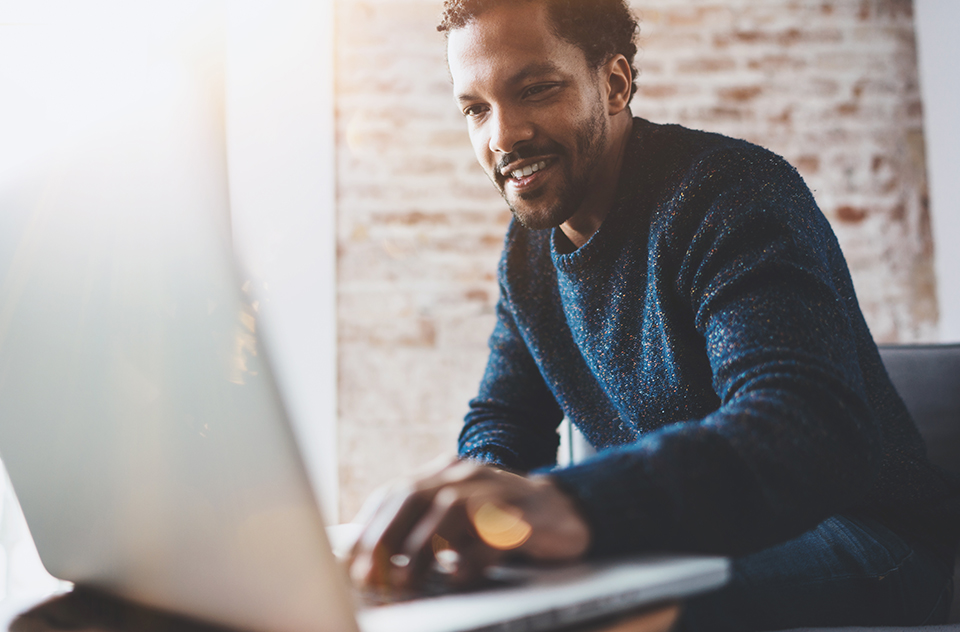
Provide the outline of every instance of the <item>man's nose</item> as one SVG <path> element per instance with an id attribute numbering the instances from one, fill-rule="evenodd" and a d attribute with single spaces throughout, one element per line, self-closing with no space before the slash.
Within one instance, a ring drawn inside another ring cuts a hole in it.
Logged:
<path id="1" fill-rule="evenodd" d="M 533 125 L 518 113 L 501 108 L 494 111 L 489 143 L 490 150 L 495 153 L 506 154 L 513 152 L 517 144 L 531 140 L 534 135 Z"/>

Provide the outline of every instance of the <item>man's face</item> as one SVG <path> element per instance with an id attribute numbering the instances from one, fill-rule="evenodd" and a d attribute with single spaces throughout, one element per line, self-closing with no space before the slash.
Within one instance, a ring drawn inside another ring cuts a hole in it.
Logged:
<path id="1" fill-rule="evenodd" d="M 535 229 L 559 226 L 577 212 L 597 176 L 601 159 L 608 146 L 610 131 L 602 73 L 588 65 L 581 49 L 555 35 L 543 2 L 504 3 L 486 11 L 462 28 L 450 32 L 448 39 L 448 58 L 456 98 L 468 123 L 469 134 L 478 160 L 521 223 Z"/>

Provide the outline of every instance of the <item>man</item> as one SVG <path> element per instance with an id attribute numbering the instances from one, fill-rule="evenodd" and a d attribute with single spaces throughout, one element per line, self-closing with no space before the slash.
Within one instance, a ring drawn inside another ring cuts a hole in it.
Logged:
<path id="1" fill-rule="evenodd" d="M 402 590 L 419 582 L 437 557 L 450 565 L 454 580 L 467 581 L 507 554 L 548 561 L 656 550 L 711 552 L 736 557 L 730 586 L 686 605 L 683 624 L 688 629 L 773 629 L 798 626 L 932 623 L 943 619 L 949 607 L 951 566 L 960 524 L 959 486 L 927 461 L 921 439 L 889 381 L 861 313 L 836 239 L 796 171 L 777 156 L 742 141 L 631 118 L 636 23 L 620 0 L 447 0 L 443 24 L 453 88 L 478 160 L 514 212 L 499 270 L 501 293 L 487 370 L 460 437 L 460 461 L 384 500 L 354 551 L 350 573 L 363 585 Z M 600 452 L 584 464 L 554 471 L 558 423 L 566 414 Z"/>

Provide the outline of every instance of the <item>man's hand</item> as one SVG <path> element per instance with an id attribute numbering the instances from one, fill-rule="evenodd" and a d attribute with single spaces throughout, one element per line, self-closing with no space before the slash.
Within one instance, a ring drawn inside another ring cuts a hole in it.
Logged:
<path id="1" fill-rule="evenodd" d="M 568 497 L 546 476 L 525 477 L 466 461 L 457 461 L 413 484 L 396 488 L 383 498 L 354 548 L 348 562 L 351 577 L 360 588 L 402 592 L 416 587 L 434 563 L 438 563 L 455 583 L 463 585 L 478 579 L 485 568 L 509 554 L 518 554 L 534 560 L 553 561 L 573 560 L 582 555 L 589 545 L 589 528 Z"/>

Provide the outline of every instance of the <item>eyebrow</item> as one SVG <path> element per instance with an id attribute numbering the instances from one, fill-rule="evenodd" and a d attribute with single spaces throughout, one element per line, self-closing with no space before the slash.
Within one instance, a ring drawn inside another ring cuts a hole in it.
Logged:
<path id="1" fill-rule="evenodd" d="M 530 64 L 522 68 L 507 80 L 507 84 L 512 86 L 521 83 L 530 78 L 544 75 L 556 72 L 559 72 L 559 67 L 551 61 L 546 62 Z M 471 101 L 476 100 L 478 96 L 468 93 L 461 93 L 456 96 L 457 102 Z"/>

